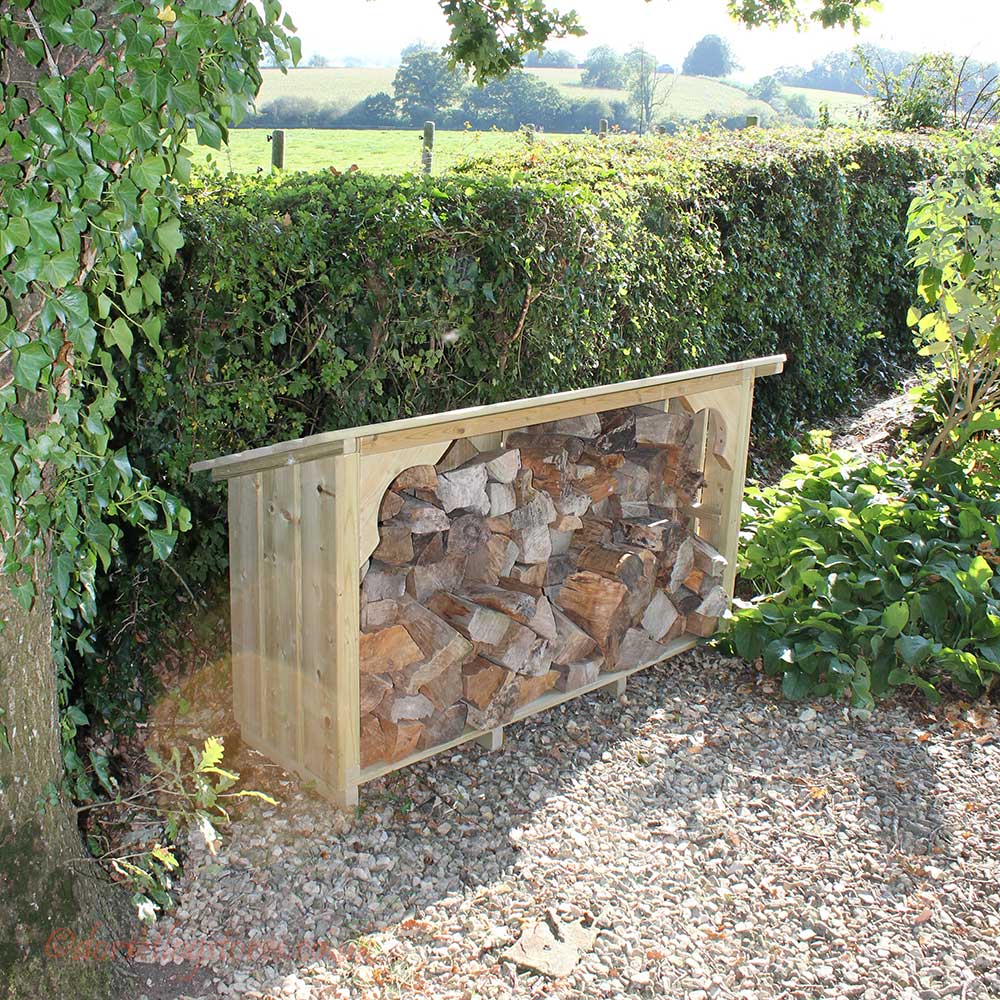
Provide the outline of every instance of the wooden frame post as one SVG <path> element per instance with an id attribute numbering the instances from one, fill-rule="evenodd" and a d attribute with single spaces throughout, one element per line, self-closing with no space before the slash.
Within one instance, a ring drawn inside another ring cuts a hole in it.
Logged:
<path id="1" fill-rule="evenodd" d="M 360 769 L 359 702 L 360 573 L 359 550 L 360 499 L 359 456 L 356 451 L 334 458 L 334 493 L 336 504 L 335 610 L 336 640 L 333 701 L 334 705 L 337 749 L 334 782 L 337 804 L 344 808 L 357 806 Z"/>

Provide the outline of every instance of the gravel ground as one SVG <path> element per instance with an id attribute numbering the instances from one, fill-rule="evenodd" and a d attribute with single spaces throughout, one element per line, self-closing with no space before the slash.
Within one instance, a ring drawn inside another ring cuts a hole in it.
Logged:
<path id="1" fill-rule="evenodd" d="M 284 802 L 247 811 L 235 821 L 217 858 L 193 849 L 179 892 L 180 908 L 158 925 L 160 961 L 177 967 L 138 966 L 144 996 L 161 997 L 419 998 L 572 997 L 769 998 L 997 998 L 1000 994 L 1000 734 L 996 706 L 952 704 L 933 713 L 922 704 L 897 701 L 870 714 L 784 701 L 770 680 L 741 663 L 701 649 L 631 678 L 626 696 L 591 695 L 508 729 L 505 747 L 495 754 L 467 747 L 363 788 L 360 813 L 347 819 L 276 770 Z M 527 924 L 549 911 L 567 917 L 592 916 L 600 929 L 594 945 L 570 976 L 557 981 L 519 970 L 500 956 Z"/>

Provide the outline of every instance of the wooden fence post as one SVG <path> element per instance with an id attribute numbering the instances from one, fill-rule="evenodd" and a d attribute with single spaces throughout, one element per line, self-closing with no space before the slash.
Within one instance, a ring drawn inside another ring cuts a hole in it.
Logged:
<path id="1" fill-rule="evenodd" d="M 609 128 L 609 124 L 607 119 L 601 119 L 599 129 L 599 137 L 603 139 L 607 138 Z"/>
<path id="2" fill-rule="evenodd" d="M 759 127 L 759 116 L 755 115 L 746 115 L 746 128 Z"/>
<path id="3" fill-rule="evenodd" d="M 523 127 L 528 143 L 533 143 L 535 139 L 535 123 L 526 123 Z"/>
<path id="4" fill-rule="evenodd" d="M 431 175 L 433 167 L 433 151 L 435 135 L 435 123 L 432 121 L 426 121 L 424 127 L 422 145 L 422 153 L 421 158 L 422 166 L 422 170 L 425 175 Z"/>
<path id="5" fill-rule="evenodd" d="M 274 129 L 271 134 L 272 150 L 271 160 L 272 162 L 272 170 L 279 170 L 284 169 L 285 163 L 285 131 L 282 129 Z"/>

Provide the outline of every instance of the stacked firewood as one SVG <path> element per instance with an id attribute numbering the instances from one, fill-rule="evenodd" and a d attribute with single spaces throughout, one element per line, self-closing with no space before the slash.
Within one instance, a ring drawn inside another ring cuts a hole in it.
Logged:
<path id="1" fill-rule="evenodd" d="M 665 658 L 668 643 L 684 634 L 712 635 L 729 602 L 721 581 L 727 560 L 691 530 L 691 508 L 703 481 L 692 439 L 693 418 L 689 413 L 641 406 L 558 421 L 507 434 L 503 449 L 481 454 L 466 440 L 458 440 L 438 465 L 411 467 L 397 478 L 383 498 L 379 515 L 381 540 L 361 581 L 361 765 L 397 760 L 459 737 L 466 729 L 485 730 L 504 724 L 521 707 L 553 690 L 567 692 L 596 682 L 600 674 L 643 667 Z"/>

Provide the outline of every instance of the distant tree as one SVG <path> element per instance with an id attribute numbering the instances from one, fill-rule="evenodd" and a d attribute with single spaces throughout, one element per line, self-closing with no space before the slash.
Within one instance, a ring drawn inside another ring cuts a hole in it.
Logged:
<path id="1" fill-rule="evenodd" d="M 813 121 L 817 117 L 805 95 L 801 94 L 794 94 L 786 98 L 787 108 L 789 112 L 804 121 L 809 122 Z"/>
<path id="2" fill-rule="evenodd" d="M 789 66 L 779 68 L 774 75 L 783 85 L 830 90 L 861 95 L 866 93 L 866 76 L 862 63 L 863 59 L 877 65 L 887 73 L 901 73 L 905 67 L 913 62 L 915 57 L 910 53 L 867 44 L 850 50 L 830 53 L 814 62 L 811 67 Z"/>
<path id="3" fill-rule="evenodd" d="M 584 65 L 581 82 L 584 86 L 613 89 L 621 89 L 625 83 L 624 63 L 621 56 L 608 46 L 599 46 L 590 51 Z"/>
<path id="4" fill-rule="evenodd" d="M 366 61 L 360 57 L 352 56 L 347 56 L 342 61 L 343 68 L 361 68 L 366 65 Z"/>
<path id="5" fill-rule="evenodd" d="M 770 75 L 762 78 L 755 83 L 749 90 L 749 95 L 754 98 L 765 102 L 771 104 L 777 99 L 782 97 L 782 86 L 775 76 Z"/>
<path id="6" fill-rule="evenodd" d="M 317 53 L 310 57 L 307 63 L 308 67 L 321 68 L 329 67 L 330 63 L 329 59 L 325 56 Z"/>
<path id="7" fill-rule="evenodd" d="M 524 66 L 528 68 L 574 68 L 576 64 L 576 57 L 567 50 L 544 50 L 540 52 L 532 52 L 525 57 Z"/>
<path id="8" fill-rule="evenodd" d="M 669 95 L 672 83 L 668 84 L 668 78 L 659 72 L 656 57 L 640 47 L 628 52 L 623 60 L 625 81 L 629 96 L 629 102 L 638 120 L 638 129 L 641 134 L 645 133 L 653 123 L 656 111 L 663 105 Z"/>
<path id="9" fill-rule="evenodd" d="M 456 104 L 462 95 L 466 82 L 464 76 L 452 68 L 447 57 L 439 52 L 422 51 L 405 57 L 396 73 L 393 84 L 395 99 L 405 119 L 415 124 L 434 117 L 440 112 Z"/>
<path id="10" fill-rule="evenodd" d="M 703 37 L 691 49 L 683 63 L 683 73 L 689 75 L 697 75 L 713 77 L 722 77 L 740 68 L 726 40 L 717 35 L 711 34 Z"/>
<path id="11" fill-rule="evenodd" d="M 667 63 L 662 63 L 657 66 L 657 71 L 661 74 L 667 75 L 671 75 L 675 74 L 675 69 L 671 64 Z"/>
<path id="12" fill-rule="evenodd" d="M 403 48 L 400 54 L 400 61 L 401 63 L 410 57 L 425 52 L 434 52 L 438 50 L 435 47 L 428 43 L 422 40 L 416 40 Z"/>
<path id="13" fill-rule="evenodd" d="M 272 48 L 268 45 L 263 45 L 261 51 L 260 58 L 258 62 L 259 68 L 276 68 L 278 65 L 277 58 Z"/>
<path id="14" fill-rule="evenodd" d="M 530 123 L 553 129 L 567 117 L 569 107 L 557 89 L 534 74 L 514 69 L 506 76 L 480 87 L 469 88 L 463 106 L 463 114 L 479 128 L 497 127 L 511 129 Z"/>

